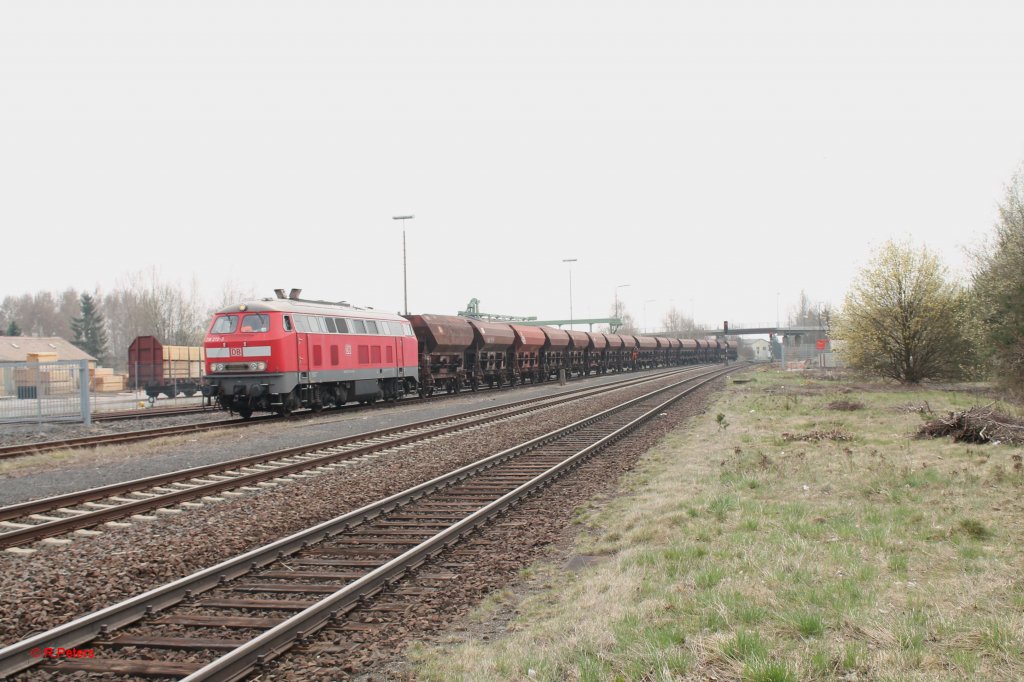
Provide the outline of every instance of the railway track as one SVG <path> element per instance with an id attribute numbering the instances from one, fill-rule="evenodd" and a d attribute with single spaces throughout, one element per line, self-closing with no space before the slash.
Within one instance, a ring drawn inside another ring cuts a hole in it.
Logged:
<path id="1" fill-rule="evenodd" d="M 157 676 L 183 678 L 188 681 L 241 679 L 301 642 L 307 641 L 329 622 L 333 628 L 381 592 L 394 589 L 407 574 L 440 571 L 427 576 L 443 582 L 448 576 L 430 560 L 541 488 L 568 473 L 696 388 L 729 372 L 734 368 L 710 370 L 681 380 L 341 516 L 22 641 L 0 650 L 0 676 L 9 676 L 36 665 L 59 676 L 79 671 L 128 676 Z M 44 659 L 37 655 L 48 648 L 69 650 L 89 645 L 89 658 Z"/>
<path id="2" fill-rule="evenodd" d="M 0 459 L 24 456 L 56 451 L 145 441 L 163 437 L 193 433 L 224 428 L 235 428 L 276 418 L 273 414 L 245 420 L 241 419 L 230 419 L 164 427 L 67 439 L 48 441 L 4 447 L 0 448 Z"/>
<path id="3" fill-rule="evenodd" d="M 166 427 L 40 442 L 0 447 L 0 459 L 12 458 L 62 450 L 86 448 L 142 441 L 176 435 L 181 435 L 223 428 L 235 428 L 279 418 L 277 415 L 263 415 L 248 419 L 234 418 L 191 424 L 175 425 Z M 158 415 L 147 412 L 145 416 L 174 416 L 210 412 L 212 408 L 183 408 L 179 410 L 169 410 Z M 366 406 L 352 404 L 337 408 L 345 411 L 373 409 L 374 405 Z M 319 414 L 310 410 L 292 413 L 291 418 L 309 418 Z M 430 400 L 438 400 L 455 397 L 461 394 L 436 394 Z M 99 420 L 103 421 L 116 421 L 132 417 L 111 415 Z M 417 397 L 409 397 L 402 400 L 421 400 Z M 501 388 L 485 390 L 507 390 Z"/>
<path id="4" fill-rule="evenodd" d="M 316 470 L 325 471 L 342 463 L 403 445 L 481 426 L 613 391 L 702 371 L 691 367 L 601 386 L 581 388 L 554 396 L 535 397 L 511 403 L 297 447 L 280 450 L 17 504 L 0 508 L 0 549 L 19 548 L 38 541 L 70 533 L 92 535 L 102 531 L 89 530 L 130 517 L 140 521 L 152 520 L 151 512 L 178 513 L 201 500 L 218 501 L 223 495 L 238 495 Z"/>

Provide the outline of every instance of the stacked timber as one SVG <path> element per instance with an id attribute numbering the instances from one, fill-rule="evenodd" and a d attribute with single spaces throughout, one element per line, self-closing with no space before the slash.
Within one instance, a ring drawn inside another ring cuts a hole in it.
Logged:
<path id="1" fill-rule="evenodd" d="M 56 362 L 58 359 L 58 354 L 55 352 L 29 352 L 26 357 L 27 362 L 43 363 Z"/>
<path id="2" fill-rule="evenodd" d="M 93 392 L 118 392 L 125 390 L 126 380 L 126 375 L 122 374 L 115 374 L 112 368 L 99 367 L 94 370 L 90 370 L 90 387 Z"/>
<path id="3" fill-rule="evenodd" d="M 203 347 L 183 346 L 163 346 L 164 379 L 169 382 L 174 380 L 187 379 L 197 379 L 202 376 L 204 356 Z"/>

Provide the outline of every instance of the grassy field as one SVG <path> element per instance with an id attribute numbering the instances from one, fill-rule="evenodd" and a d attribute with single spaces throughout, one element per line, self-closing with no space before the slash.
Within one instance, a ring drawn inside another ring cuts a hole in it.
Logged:
<path id="1" fill-rule="evenodd" d="M 530 568 L 519 585 L 493 597 L 473 616 L 479 623 L 497 613 L 515 613 L 506 632 L 487 641 L 464 639 L 412 650 L 421 679 L 655 680 L 690 679 L 775 681 L 794 680 L 1024 680 L 1024 483 L 1018 446 L 961 444 L 913 437 L 925 418 L 993 401 L 970 391 L 918 390 L 804 374 L 761 370 L 739 375 L 706 414 L 675 431 L 646 457 L 624 483 L 621 496 L 606 504 L 578 510 L 575 553 L 592 559 L 582 571 L 567 571 L 564 561 Z"/>

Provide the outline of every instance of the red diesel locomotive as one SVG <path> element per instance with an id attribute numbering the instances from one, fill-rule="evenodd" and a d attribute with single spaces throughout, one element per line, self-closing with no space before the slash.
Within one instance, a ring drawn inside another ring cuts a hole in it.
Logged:
<path id="1" fill-rule="evenodd" d="M 409 322 L 400 316 L 341 304 L 298 299 L 299 290 L 293 290 L 289 298 L 277 289 L 277 298 L 245 303 L 218 311 L 204 340 L 207 376 L 206 394 L 216 396 L 221 405 L 247 418 L 256 410 L 286 413 L 304 406 L 315 410 L 352 401 L 396 400 L 405 393 L 416 390 L 418 370 L 417 341 Z"/>

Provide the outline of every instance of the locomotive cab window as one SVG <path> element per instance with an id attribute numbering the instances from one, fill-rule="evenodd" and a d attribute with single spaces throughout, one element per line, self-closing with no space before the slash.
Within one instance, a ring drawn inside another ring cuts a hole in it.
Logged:
<path id="1" fill-rule="evenodd" d="M 238 324 L 238 318 L 234 315 L 227 315 L 216 318 L 212 327 L 211 333 L 216 334 L 228 334 L 233 333 L 236 331 Z"/>
<path id="2" fill-rule="evenodd" d="M 283 318 L 283 324 L 285 331 L 289 332 L 293 330 L 291 321 L 290 316 L 286 315 Z"/>
<path id="3" fill-rule="evenodd" d="M 269 329 L 269 316 L 264 314 L 248 314 L 243 317 L 241 324 L 241 332 L 248 333 L 267 332 Z"/>

